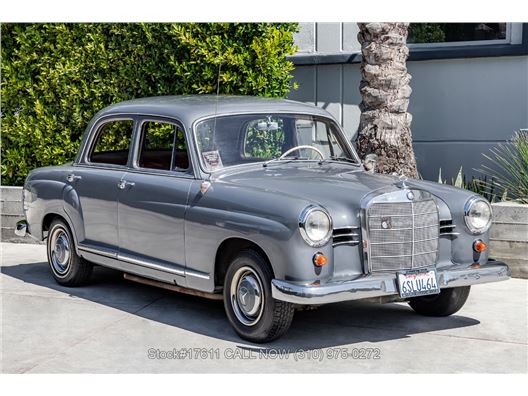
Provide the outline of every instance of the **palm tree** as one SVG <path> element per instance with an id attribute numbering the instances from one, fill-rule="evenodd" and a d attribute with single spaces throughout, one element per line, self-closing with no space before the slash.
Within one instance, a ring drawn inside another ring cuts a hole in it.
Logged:
<path id="1" fill-rule="evenodd" d="M 360 91 L 362 96 L 361 113 L 357 146 L 359 153 L 362 158 L 369 154 L 374 154 L 378 155 L 377 171 L 381 173 L 390 173 L 397 172 L 413 178 L 418 177 L 410 127 L 412 116 L 407 112 L 410 96 L 412 91 L 410 85 L 411 76 L 407 73 L 406 62 L 409 51 L 406 43 L 408 32 L 408 23 L 359 23 L 358 39 L 362 49 L 362 61 L 361 66 L 362 80 L 360 86 Z"/>

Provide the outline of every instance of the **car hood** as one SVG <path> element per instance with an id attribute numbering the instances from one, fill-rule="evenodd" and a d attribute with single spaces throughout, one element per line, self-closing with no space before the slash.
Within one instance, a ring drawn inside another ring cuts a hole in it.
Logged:
<path id="1" fill-rule="evenodd" d="M 281 194 L 296 197 L 324 207 L 333 215 L 354 212 L 356 218 L 362 197 L 375 190 L 384 189 L 388 191 L 399 189 L 399 178 L 395 176 L 369 173 L 362 168 L 348 164 L 334 163 L 327 163 L 320 165 L 316 162 L 305 164 L 291 163 L 279 164 L 271 164 L 264 168 L 261 164 L 223 171 L 215 175 L 214 181 L 236 185 L 239 188 L 252 188 L 274 193 L 280 199 Z M 432 182 L 410 179 L 405 183 L 408 187 L 427 191 L 443 202 L 443 206 L 448 205 L 450 201 L 459 205 L 469 196 L 474 194 L 468 191 Z"/>

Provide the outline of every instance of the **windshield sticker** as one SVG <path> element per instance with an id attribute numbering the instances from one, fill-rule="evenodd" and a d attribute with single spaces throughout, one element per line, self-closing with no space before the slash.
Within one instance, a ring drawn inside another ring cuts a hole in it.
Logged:
<path id="1" fill-rule="evenodd" d="M 219 151 L 216 150 L 212 151 L 202 152 L 202 156 L 206 165 L 208 169 L 209 170 L 213 171 L 222 168 L 223 166 Z"/>

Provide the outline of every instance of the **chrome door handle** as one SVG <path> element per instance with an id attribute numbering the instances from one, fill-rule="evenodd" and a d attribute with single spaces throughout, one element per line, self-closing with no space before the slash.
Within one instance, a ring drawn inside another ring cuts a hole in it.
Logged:
<path id="1" fill-rule="evenodd" d="M 70 173 L 67 177 L 67 181 L 71 183 L 76 181 L 82 179 L 82 177 L 77 175 L 71 174 Z"/>
<path id="2" fill-rule="evenodd" d="M 125 180 L 120 180 L 117 185 L 119 189 L 125 189 L 128 185 L 128 187 L 132 187 L 136 184 L 133 182 L 129 182 Z"/>

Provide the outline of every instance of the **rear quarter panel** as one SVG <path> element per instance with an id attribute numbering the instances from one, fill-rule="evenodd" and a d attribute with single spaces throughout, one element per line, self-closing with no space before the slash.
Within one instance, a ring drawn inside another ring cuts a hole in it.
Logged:
<path id="1" fill-rule="evenodd" d="M 45 236 L 43 228 L 43 220 L 49 214 L 55 214 L 59 215 L 65 219 L 74 233 L 75 242 L 80 239 L 77 231 L 83 229 L 78 225 L 79 220 L 69 215 L 65 209 L 65 198 L 68 197 L 72 189 L 66 181 L 66 177 L 74 168 L 70 165 L 65 165 L 61 166 L 49 167 L 36 169 L 29 174 L 25 182 L 24 189 L 24 199 L 25 213 L 31 235 L 41 241 Z"/>

